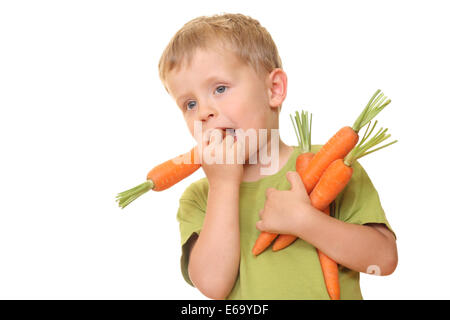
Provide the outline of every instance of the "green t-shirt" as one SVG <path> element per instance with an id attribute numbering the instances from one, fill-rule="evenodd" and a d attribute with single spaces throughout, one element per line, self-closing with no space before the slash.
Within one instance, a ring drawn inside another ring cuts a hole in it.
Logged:
<path id="1" fill-rule="evenodd" d="M 270 247 L 256 257 L 252 255 L 252 248 L 260 232 L 255 226 L 259 218 L 259 211 L 263 209 L 266 197 L 265 192 L 267 188 L 272 187 L 281 190 L 290 190 L 290 184 L 285 176 L 288 171 L 295 171 L 296 158 L 300 153 L 300 148 L 295 147 L 287 162 L 276 174 L 264 177 L 257 181 L 241 183 L 239 196 L 240 236 L 241 251 L 239 273 L 235 284 L 227 299 L 329 299 L 325 285 L 316 249 L 304 240 L 298 239 L 288 247 L 278 252 L 273 252 Z M 335 201 L 330 214 L 342 221 L 361 225 L 368 223 L 383 223 L 392 231 L 381 205 L 378 194 L 364 169 L 356 162 L 353 166 L 354 170 L 351 180 Z M 184 192 L 180 199 L 180 204 L 177 216 L 180 228 L 182 249 L 181 266 L 182 273 L 186 281 L 193 286 L 187 271 L 188 263 L 188 255 L 185 244 L 194 233 L 200 234 L 205 216 L 209 185 L 206 177 L 191 184 Z M 359 273 L 339 265 L 339 277 L 341 293 L 341 299 L 362 299 L 359 281 Z M 317 152 L 321 146 L 313 146 L 312 151 Z"/>

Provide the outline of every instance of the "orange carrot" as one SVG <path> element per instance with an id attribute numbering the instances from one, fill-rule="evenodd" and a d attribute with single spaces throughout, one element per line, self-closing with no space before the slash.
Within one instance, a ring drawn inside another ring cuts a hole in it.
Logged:
<path id="1" fill-rule="evenodd" d="M 118 194 L 116 200 L 121 208 L 125 208 L 129 204 L 143 194 L 149 191 L 149 190 L 160 191 L 167 189 L 193 173 L 200 168 L 201 164 L 196 164 L 194 160 L 195 152 L 195 148 L 192 148 L 189 152 L 178 156 L 155 167 L 147 174 L 147 181 L 133 188 Z"/>
<path id="2" fill-rule="evenodd" d="M 387 100 L 383 93 L 379 90 L 377 90 L 355 122 L 352 127 L 347 126 L 340 129 L 315 155 L 304 172 L 302 179 L 308 194 L 311 192 L 319 180 L 326 168 L 336 159 L 344 158 L 353 148 L 358 142 L 358 134 L 359 130 L 372 120 L 375 116 L 389 104 L 391 100 Z"/>
<path id="3" fill-rule="evenodd" d="M 333 161 L 325 171 L 314 189 L 310 194 L 310 198 L 312 206 L 319 210 L 323 211 L 332 202 L 345 187 L 350 180 L 353 172 L 353 168 L 345 164 L 343 159 L 338 159 Z"/>
<path id="4" fill-rule="evenodd" d="M 262 231 L 260 234 L 255 242 L 255 243 L 252 249 L 252 254 L 256 256 L 257 255 L 258 255 L 266 249 L 278 235 L 277 233 L 271 233 Z"/>
<path id="5" fill-rule="evenodd" d="M 387 129 L 382 128 L 370 139 L 366 141 L 376 126 L 376 121 L 369 133 L 370 123 L 360 143 L 343 159 L 338 159 L 332 162 L 321 176 L 319 181 L 310 195 L 311 202 L 312 206 L 319 210 L 324 211 L 328 210 L 331 203 L 345 187 L 351 178 L 353 170 L 351 166 L 356 160 L 366 155 L 395 143 L 397 140 L 370 151 L 368 150 L 372 148 L 390 137 L 390 135 L 386 135 Z M 338 272 L 338 268 L 336 263 L 319 250 L 317 250 L 321 265 L 327 290 L 332 300 L 338 300 L 340 293 Z"/>
<path id="6" fill-rule="evenodd" d="M 322 271 L 324 275 L 324 279 L 328 294 L 332 300 L 340 300 L 340 291 L 339 276 L 338 267 L 337 263 L 322 252 L 316 248 L 317 251 Z M 323 211 L 325 214 L 330 215 L 330 210 L 328 205 Z"/>
<path id="7" fill-rule="evenodd" d="M 340 300 L 340 288 L 339 277 L 338 264 L 322 252 L 316 248 L 323 273 L 326 287 L 331 300 Z M 325 214 L 330 215 L 329 206 L 324 211 Z"/>
<path id="8" fill-rule="evenodd" d="M 333 260 L 319 250 L 317 250 L 318 255 L 321 266 L 322 271 L 324 275 L 324 279 L 327 290 L 331 300 L 340 300 L 340 288 L 339 277 L 338 264 Z"/>
<path id="9" fill-rule="evenodd" d="M 173 159 L 167 161 L 155 167 L 149 172 L 147 176 L 147 180 L 153 181 L 154 185 L 153 191 L 161 191 L 166 189 L 172 186 L 193 173 L 200 168 L 201 164 L 195 164 L 194 161 L 195 152 L 193 147 L 188 154 L 183 154 Z M 182 161 L 187 158 L 190 161 Z"/>
<path id="10" fill-rule="evenodd" d="M 314 156 L 314 153 L 310 152 L 306 152 L 298 156 L 296 160 L 296 172 L 299 173 L 300 177 L 302 177 L 303 173 L 306 169 L 310 162 Z"/>
<path id="11" fill-rule="evenodd" d="M 343 159 L 337 159 L 331 163 L 322 175 L 319 181 L 316 185 L 314 189 L 310 194 L 310 198 L 312 206 L 321 211 L 328 207 L 331 203 L 345 187 L 350 180 L 353 172 L 352 164 L 358 159 L 363 157 L 371 153 L 386 147 L 398 141 L 396 140 L 385 145 L 369 151 L 370 149 L 384 141 L 390 137 L 390 134 L 386 135 L 387 129 L 380 128 L 378 132 L 371 138 L 367 140 L 372 133 L 376 126 L 377 120 L 372 127 L 369 125 L 360 143 Z"/>
<path id="12" fill-rule="evenodd" d="M 325 170 L 333 160 L 344 158 L 348 153 L 356 144 L 359 138 L 357 131 L 347 126 L 342 128 L 324 145 L 323 145 L 310 162 L 307 168 L 302 175 L 304 185 L 308 194 L 311 192 Z"/>

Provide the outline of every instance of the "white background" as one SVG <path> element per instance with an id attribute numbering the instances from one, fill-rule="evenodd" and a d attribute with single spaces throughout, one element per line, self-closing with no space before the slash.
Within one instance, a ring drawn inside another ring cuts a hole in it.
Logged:
<path id="1" fill-rule="evenodd" d="M 343 125 L 350 125 L 376 89 L 381 88 L 393 101 L 378 119 L 400 143 L 361 160 L 379 192 L 386 214 L 398 237 L 399 264 L 394 274 L 385 278 L 361 274 L 362 295 L 367 299 L 448 299 L 449 276 L 448 233 L 450 220 L 448 206 L 449 178 L 447 159 L 450 61 L 448 5 L 443 1 L 254 1 L 218 1 L 0 1 L 0 299 L 205 299 L 198 291 L 185 283 L 179 270 L 180 247 L 176 214 L 180 195 L 189 184 L 205 175 L 202 170 L 165 192 L 147 194 L 122 211 L 114 201 L 116 193 L 144 181 L 148 170 L 155 165 L 190 149 L 194 143 L 175 104 L 165 91 L 158 77 L 157 66 L 161 53 L 174 33 L 186 22 L 200 15 L 228 12 L 249 14 L 268 29 L 278 46 L 288 78 L 288 94 L 282 109 L 280 127 L 283 141 L 295 146 L 296 140 L 288 115 L 302 108 L 314 113 L 313 144 L 323 143 Z"/>

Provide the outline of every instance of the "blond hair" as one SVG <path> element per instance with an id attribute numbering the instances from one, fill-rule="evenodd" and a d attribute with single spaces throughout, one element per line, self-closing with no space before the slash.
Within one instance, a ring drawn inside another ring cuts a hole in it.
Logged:
<path id="1" fill-rule="evenodd" d="M 282 68 L 282 63 L 276 46 L 269 32 L 256 20 L 248 16 L 240 14 L 222 14 L 210 16 L 202 16 L 194 19 L 188 22 L 174 35 L 165 49 L 159 61 L 159 75 L 161 80 L 165 85 L 167 73 L 174 69 L 180 67 L 184 61 L 189 64 L 196 49 L 207 49 L 218 43 L 225 45 L 225 47 L 233 51 L 241 61 L 249 65 L 260 75 L 263 70 L 270 72 L 276 68 Z"/>

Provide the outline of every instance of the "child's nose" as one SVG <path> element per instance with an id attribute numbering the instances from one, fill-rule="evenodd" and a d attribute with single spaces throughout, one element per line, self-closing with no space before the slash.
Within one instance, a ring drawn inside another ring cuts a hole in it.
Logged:
<path id="1" fill-rule="evenodd" d="M 204 105 L 199 107 L 200 111 L 199 114 L 198 112 L 200 122 L 201 121 L 205 121 L 209 119 L 210 118 L 217 116 L 217 110 L 213 107 L 209 105 Z"/>

